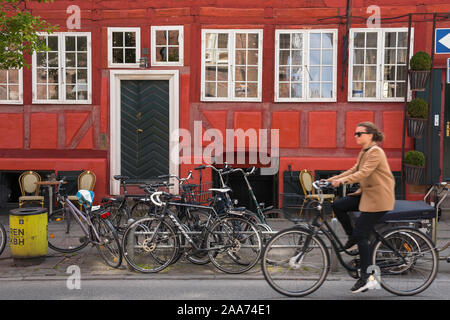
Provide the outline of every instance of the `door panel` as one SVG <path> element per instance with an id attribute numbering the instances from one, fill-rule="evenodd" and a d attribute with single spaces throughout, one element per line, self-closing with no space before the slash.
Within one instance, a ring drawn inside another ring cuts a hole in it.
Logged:
<path id="1" fill-rule="evenodd" d="M 169 174 L 169 81 L 165 80 L 123 80 L 121 83 L 121 174 L 130 176 L 134 180 L 131 182 L 144 182 L 159 175 L 165 174 Z"/>

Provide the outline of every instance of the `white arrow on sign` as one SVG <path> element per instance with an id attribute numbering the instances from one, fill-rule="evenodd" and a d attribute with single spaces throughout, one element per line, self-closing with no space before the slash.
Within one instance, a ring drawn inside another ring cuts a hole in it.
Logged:
<path id="1" fill-rule="evenodd" d="M 450 49 L 450 33 L 448 33 L 445 37 L 441 38 L 438 42 L 440 43 L 449 49 Z"/>

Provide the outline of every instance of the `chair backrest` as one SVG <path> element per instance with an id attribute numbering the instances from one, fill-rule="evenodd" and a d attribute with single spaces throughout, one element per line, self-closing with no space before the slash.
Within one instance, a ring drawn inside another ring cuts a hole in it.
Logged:
<path id="1" fill-rule="evenodd" d="M 41 177 L 40 176 L 37 172 L 31 171 L 26 171 L 21 174 L 19 178 L 19 183 L 21 190 L 22 196 L 24 196 L 28 194 L 33 194 L 38 195 L 40 186 L 35 183 L 41 181 Z"/>
<path id="2" fill-rule="evenodd" d="M 96 175 L 91 171 L 85 171 L 81 173 L 78 178 L 78 188 L 79 190 L 83 189 L 84 190 L 88 190 L 93 191 L 96 181 Z"/>
<path id="3" fill-rule="evenodd" d="M 313 179 L 312 173 L 306 169 L 305 169 L 301 171 L 299 175 L 299 178 L 303 191 L 305 195 L 310 194 L 314 194 L 315 192 L 314 188 L 312 187 Z"/>

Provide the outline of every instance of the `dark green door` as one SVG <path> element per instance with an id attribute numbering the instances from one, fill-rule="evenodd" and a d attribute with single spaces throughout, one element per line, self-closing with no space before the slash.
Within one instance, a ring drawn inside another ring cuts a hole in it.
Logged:
<path id="1" fill-rule="evenodd" d="M 169 81 L 163 80 L 123 80 L 121 83 L 121 174 L 132 177 L 132 182 L 138 183 L 147 181 L 159 175 L 169 174 Z"/>
<path id="2" fill-rule="evenodd" d="M 444 143 L 443 150 L 443 176 L 444 180 L 450 181 L 450 84 L 446 84 L 445 91 L 445 98 L 444 121 L 444 126 L 443 130 L 444 138 L 443 145 Z"/>

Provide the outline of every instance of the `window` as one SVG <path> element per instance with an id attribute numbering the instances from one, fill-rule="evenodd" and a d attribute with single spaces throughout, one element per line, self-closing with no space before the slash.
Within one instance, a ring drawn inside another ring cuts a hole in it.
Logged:
<path id="1" fill-rule="evenodd" d="M 151 64 L 156 66 L 160 65 L 179 66 L 183 66 L 183 26 L 151 26 L 151 46 L 152 50 L 151 55 Z"/>
<path id="2" fill-rule="evenodd" d="M 140 51 L 140 28 L 108 28 L 108 67 L 139 67 Z"/>
<path id="3" fill-rule="evenodd" d="M 350 101 L 362 101 L 366 100 L 373 101 L 403 101 L 407 89 L 406 68 L 407 59 L 408 35 L 407 29 L 403 28 L 395 28 L 391 29 L 352 29 L 350 33 L 349 88 L 348 97 Z M 411 37 L 411 49 L 413 46 L 413 37 Z"/>
<path id="4" fill-rule="evenodd" d="M 336 101 L 336 67 L 337 45 L 337 30 L 276 30 L 275 51 L 275 101 L 279 102 L 290 101 Z"/>
<path id="5" fill-rule="evenodd" d="M 203 101 L 261 101 L 262 57 L 262 39 L 263 35 L 262 30 L 202 30 L 202 76 L 201 97 Z"/>
<path id="6" fill-rule="evenodd" d="M 23 104 L 22 93 L 22 69 L 10 69 L 8 70 L 0 70 L 0 104 Z"/>
<path id="7" fill-rule="evenodd" d="M 50 35 L 41 35 L 41 38 L 49 48 L 49 51 L 43 52 L 35 52 L 33 55 L 33 103 L 80 103 L 87 104 L 91 103 L 91 85 L 91 40 L 90 33 L 74 33 L 57 33 Z"/>

